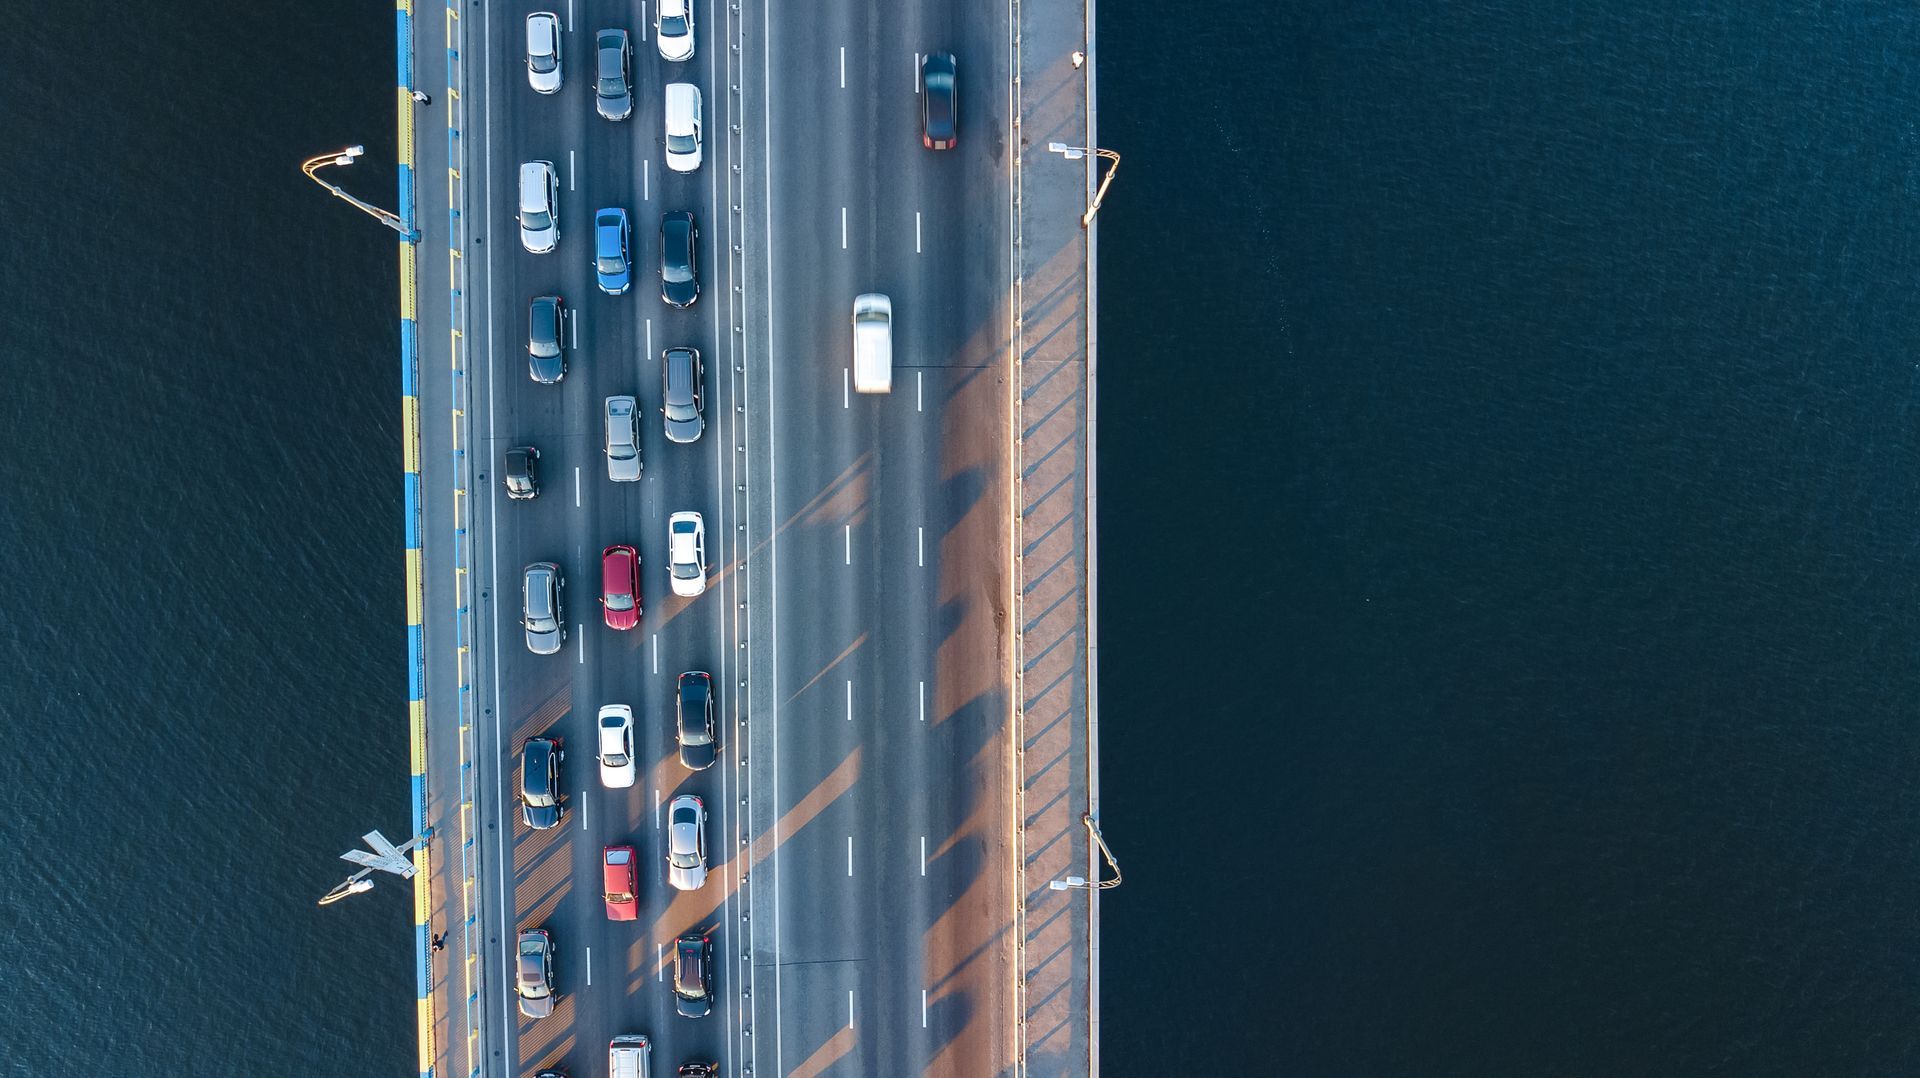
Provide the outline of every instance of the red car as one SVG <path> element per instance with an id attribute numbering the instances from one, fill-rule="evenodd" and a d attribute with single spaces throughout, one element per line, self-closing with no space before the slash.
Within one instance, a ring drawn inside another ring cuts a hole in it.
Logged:
<path id="1" fill-rule="evenodd" d="M 638 911 L 635 849 L 630 846 L 610 846 L 603 849 L 603 883 L 606 914 L 611 921 L 636 921 Z"/>
<path id="2" fill-rule="evenodd" d="M 633 546 L 626 545 L 612 545 L 603 550 L 603 589 L 600 601 L 604 609 L 605 625 L 616 630 L 630 630 L 636 627 L 641 617 L 642 607 L 639 580 L 640 556 Z"/>

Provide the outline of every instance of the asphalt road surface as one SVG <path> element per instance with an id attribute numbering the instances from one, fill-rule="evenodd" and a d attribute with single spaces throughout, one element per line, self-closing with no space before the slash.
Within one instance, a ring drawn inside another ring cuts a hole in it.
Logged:
<path id="1" fill-rule="evenodd" d="M 695 58 L 667 64 L 653 44 L 650 4 L 578 3 L 563 9 L 565 81 L 558 95 L 534 94 L 525 77 L 522 10 L 472 10 L 486 47 L 469 92 L 477 265 L 468 264 L 476 322 L 474 566 L 482 592 L 480 771 L 490 948 L 485 960 L 490 1055 L 516 1075 L 553 1065 L 599 1075 L 612 1036 L 642 1032 L 654 1041 L 656 1074 L 693 1058 L 718 1061 L 724 1074 L 998 1074 L 1011 1064 L 1011 810 L 1006 685 L 1009 212 L 1007 172 L 1007 11 L 843 3 L 803 7 L 699 3 Z M 685 669 L 712 672 L 722 713 L 720 762 L 699 774 L 680 768 L 672 739 L 674 678 Z M 567 815 L 554 831 L 526 829 L 514 799 L 520 742 L 539 733 L 565 738 Z M 862 397 L 848 387 L 853 295 L 887 292 L 895 307 L 893 393 Z M 691 344 L 704 355 L 707 431 L 694 446 L 666 443 L 659 414 L 661 349 Z M 698 893 L 665 885 L 663 807 L 682 791 L 706 801 L 711 875 Z M 919 145 L 917 57 L 932 49 L 959 56 L 960 147 L 935 154 Z M 518 623 L 521 567 L 545 559 L 563 567 L 568 638 L 559 655 L 529 654 Z M 690 310 L 672 310 L 658 296 L 659 214 L 687 208 L 697 215 L 702 295 Z M 513 217 L 519 164 L 551 160 L 560 172 L 560 243 L 552 254 L 527 254 Z M 526 927 L 545 927 L 556 941 L 559 1005 L 548 1019 L 524 1019 L 513 1003 L 512 941 Z M 670 991 L 672 940 L 703 930 L 716 940 L 718 1007 L 704 1020 L 678 1017 Z M 634 114 L 619 124 L 598 118 L 592 103 L 593 31 L 624 27 L 633 35 Z M 703 90 L 705 163 L 692 175 L 665 169 L 660 104 L 667 81 L 691 81 Z M 599 552 L 610 543 L 630 543 L 642 553 L 645 613 L 637 630 L 616 633 L 601 622 Z M 525 356 L 529 299 L 557 292 L 570 305 L 568 375 L 558 386 L 532 383 Z M 605 702 L 635 707 L 640 778 L 631 791 L 602 789 L 594 760 L 595 714 Z M 667 516 L 691 508 L 707 518 L 709 590 L 694 600 L 672 597 L 665 568 Z M 592 270 L 592 213 L 623 206 L 633 218 L 634 287 L 621 297 L 601 294 Z M 602 401 L 618 393 L 640 398 L 645 472 L 640 483 L 610 483 L 602 447 Z M 602 847 L 631 843 L 641 854 L 641 919 L 609 922 L 599 892 Z M 505 448 L 539 447 L 541 496 L 509 502 L 496 471 Z"/>

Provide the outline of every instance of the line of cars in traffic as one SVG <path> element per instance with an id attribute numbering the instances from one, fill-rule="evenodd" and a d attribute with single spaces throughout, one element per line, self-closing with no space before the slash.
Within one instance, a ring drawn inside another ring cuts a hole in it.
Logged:
<path id="1" fill-rule="evenodd" d="M 548 732 L 523 741 L 517 779 L 522 823 L 533 831 L 558 828 L 566 815 L 563 739 Z M 704 368 L 697 348 L 677 344 L 661 352 L 661 415 L 668 442 L 695 444 L 704 430 Z M 680 764 L 693 774 L 712 767 L 718 754 L 714 682 L 705 670 L 680 673 L 674 690 L 675 736 Z M 556 562 L 536 561 L 523 568 L 521 621 L 528 650 L 537 655 L 555 655 L 567 641 L 564 573 Z M 707 883 L 706 808 L 700 795 L 681 792 L 668 804 L 665 847 L 666 883 L 677 891 L 696 891 Z M 677 310 L 691 307 L 699 297 L 697 220 L 690 210 L 673 210 L 661 216 L 659 277 L 661 300 Z M 551 161 L 535 160 L 520 165 L 517 210 L 523 248 L 534 255 L 557 250 L 560 230 L 558 175 Z M 600 602 L 603 622 L 610 631 L 632 631 L 643 620 L 642 558 L 635 545 L 614 542 L 602 551 Z M 627 30 L 596 31 L 592 88 L 597 114 L 610 122 L 626 121 L 633 111 L 632 50 Z M 529 301 L 529 378 L 538 385 L 559 384 L 568 372 L 568 305 L 560 295 L 545 295 Z M 630 789 L 637 779 L 636 712 L 631 704 L 610 702 L 597 711 L 595 746 L 600 784 L 609 790 Z M 710 1014 L 715 996 L 713 937 L 697 930 L 674 941 L 673 992 L 678 1013 L 695 1019 Z M 535 1020 L 553 1014 L 555 941 L 544 926 L 520 931 L 514 959 L 520 1013 Z M 673 172 L 692 173 L 702 166 L 700 90 L 690 82 L 668 83 L 663 91 L 665 162 Z M 597 286 L 608 296 L 624 295 L 632 286 L 631 223 L 624 207 L 603 207 L 594 214 L 593 265 Z M 667 532 L 667 577 L 674 595 L 692 599 L 706 591 L 705 519 L 695 510 L 670 514 Z M 640 402 L 633 394 L 604 399 L 601 419 L 609 481 L 634 482 L 641 479 Z M 564 29 L 558 12 L 533 12 L 525 20 L 527 78 L 534 92 L 559 95 L 565 82 Z M 601 881 L 605 915 L 614 922 L 639 920 L 641 856 L 630 842 L 602 848 Z M 696 52 L 691 0 L 655 0 L 653 37 L 664 61 L 684 62 Z M 505 451 L 502 478 L 510 501 L 528 501 L 539 497 L 538 448 L 527 444 Z M 609 1042 L 609 1073 L 616 1078 L 648 1078 L 652 1042 L 643 1034 L 622 1034 Z M 694 1060 L 678 1068 L 681 1078 L 710 1078 L 718 1065 Z M 563 1078 L 564 1070 L 545 1070 L 536 1078 Z"/>

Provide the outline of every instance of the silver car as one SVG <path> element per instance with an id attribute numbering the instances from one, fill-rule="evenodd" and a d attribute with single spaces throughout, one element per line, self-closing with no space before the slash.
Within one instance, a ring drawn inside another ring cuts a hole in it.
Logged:
<path id="1" fill-rule="evenodd" d="M 527 565 L 523 574 L 523 624 L 527 647 L 535 654 L 548 655 L 558 653 L 566 638 L 562 594 L 564 584 L 559 565 L 549 562 L 538 562 Z"/>
<path id="2" fill-rule="evenodd" d="M 703 803 L 696 795 L 684 794 L 673 798 L 669 808 L 669 838 L 667 859 L 669 868 L 669 884 L 676 889 L 686 891 L 696 890 L 703 886 L 708 871 L 704 840 L 705 813 Z"/>
<path id="3" fill-rule="evenodd" d="M 609 479 L 616 482 L 631 482 L 640 480 L 643 467 L 638 443 L 637 412 L 636 399 L 631 396 L 613 396 L 605 399 L 605 446 Z"/>
<path id="4" fill-rule="evenodd" d="M 607 28 L 596 33 L 597 70 L 596 89 L 596 109 L 603 118 L 614 121 L 626 120 L 631 113 L 632 95 L 628 76 L 630 64 L 630 46 L 627 31 Z"/>
<path id="5" fill-rule="evenodd" d="M 661 58 L 670 61 L 685 61 L 693 58 L 695 47 L 693 12 L 691 0 L 656 0 L 655 37 Z"/>
<path id="6" fill-rule="evenodd" d="M 667 348 L 662 354 L 662 407 L 666 438 L 672 443 L 685 444 L 697 441 L 703 430 L 703 367 L 699 351 L 690 347 Z"/>
<path id="7" fill-rule="evenodd" d="M 543 95 L 556 93 L 562 85 L 561 26 L 557 12 L 533 12 L 525 18 L 526 62 L 530 87 Z"/>
<path id="8" fill-rule="evenodd" d="M 528 1018 L 540 1018 L 552 1015 L 555 999 L 553 965 L 553 947 L 549 933 L 542 929 L 530 929 L 519 934 L 517 947 L 516 984 L 520 1012 Z"/>

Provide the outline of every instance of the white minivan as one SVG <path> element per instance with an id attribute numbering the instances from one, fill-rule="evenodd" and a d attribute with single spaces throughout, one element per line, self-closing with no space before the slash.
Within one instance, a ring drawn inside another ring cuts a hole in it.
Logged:
<path id="1" fill-rule="evenodd" d="M 667 167 L 676 172 L 694 172 L 702 164 L 701 114 L 701 95 L 698 87 L 691 83 L 675 82 L 665 86 L 664 111 L 664 126 Z"/>
<path id="2" fill-rule="evenodd" d="M 557 244 L 558 217 L 557 206 L 557 178 L 552 161 L 531 161 L 520 165 L 518 212 L 523 247 L 531 253 L 545 253 L 554 250 Z"/>
<path id="3" fill-rule="evenodd" d="M 650 1042 L 646 1036 L 637 1034 L 627 1034 L 614 1037 L 609 1045 L 609 1073 L 612 1078 L 650 1078 Z"/>
<path id="4" fill-rule="evenodd" d="M 891 299 L 884 294 L 870 293 L 856 296 L 853 306 L 853 352 L 852 383 L 855 390 L 862 393 L 888 393 L 891 388 Z"/>

